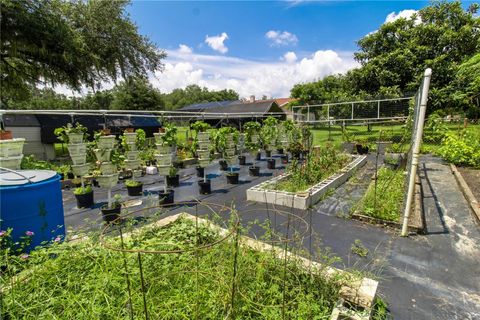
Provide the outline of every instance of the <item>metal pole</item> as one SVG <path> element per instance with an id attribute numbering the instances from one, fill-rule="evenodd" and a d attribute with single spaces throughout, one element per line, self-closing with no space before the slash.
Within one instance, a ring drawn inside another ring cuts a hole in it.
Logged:
<path id="1" fill-rule="evenodd" d="M 310 105 L 307 104 L 307 124 L 310 120 Z"/>
<path id="2" fill-rule="evenodd" d="M 352 103 L 351 106 L 351 120 L 355 119 L 354 118 L 354 103 Z"/>
<path id="3" fill-rule="evenodd" d="M 377 118 L 380 118 L 380 101 L 378 101 L 377 104 Z"/>
<path id="4" fill-rule="evenodd" d="M 424 77 L 421 100 L 419 108 L 418 121 L 417 120 L 418 125 L 416 134 L 412 150 L 411 172 L 409 177 L 407 197 L 404 214 L 404 218 L 403 222 L 401 236 L 408 236 L 408 222 L 414 193 L 415 181 L 419 159 L 419 154 L 422 136 L 423 134 L 423 127 L 425 119 L 426 107 L 427 105 L 429 88 L 432 71 L 430 68 L 425 70 Z"/>

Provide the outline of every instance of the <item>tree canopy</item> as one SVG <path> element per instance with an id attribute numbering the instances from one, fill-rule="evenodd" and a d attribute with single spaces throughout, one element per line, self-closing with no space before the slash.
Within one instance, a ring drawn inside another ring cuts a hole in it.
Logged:
<path id="1" fill-rule="evenodd" d="M 3 100 L 24 96 L 39 84 L 57 85 L 62 84 L 77 90 L 83 85 L 93 89 L 98 88 L 102 82 L 116 80 L 121 77 L 125 79 L 132 76 L 143 76 L 149 71 L 161 70 L 163 66 L 161 61 L 166 55 L 163 51 L 158 49 L 149 39 L 139 34 L 136 26 L 130 19 L 125 10 L 128 0 L 105 1 L 97 0 L 74 0 L 70 1 L 52 0 L 39 1 L 31 0 L 0 0 L 0 14 L 2 35 L 0 52 L 1 56 L 0 61 Z"/>
<path id="2" fill-rule="evenodd" d="M 361 66 L 348 72 L 344 75 L 329 76 L 313 84 L 298 84 L 291 90 L 291 95 L 304 101 L 329 102 L 369 96 L 388 96 L 413 93 L 419 85 L 425 68 L 433 68 L 430 101 L 431 110 L 446 108 L 467 109 L 473 100 L 454 98 L 471 86 L 467 83 L 462 87 L 455 84 L 456 79 L 466 72 L 461 71 L 460 66 L 480 51 L 480 17 L 474 16 L 479 6 L 474 4 L 464 11 L 460 2 L 436 2 L 420 10 L 411 18 L 401 18 L 383 25 L 376 31 L 367 35 L 358 41 L 359 51 L 355 53 L 355 58 Z M 465 81 L 475 81 L 474 77 L 470 77 Z M 464 65 L 463 69 L 468 69 L 470 65 Z"/>

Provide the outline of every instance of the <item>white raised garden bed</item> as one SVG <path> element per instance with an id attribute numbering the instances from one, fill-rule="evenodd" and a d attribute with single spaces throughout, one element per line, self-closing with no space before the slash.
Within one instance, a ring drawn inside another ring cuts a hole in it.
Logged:
<path id="1" fill-rule="evenodd" d="M 289 175 L 288 173 L 280 175 L 276 177 L 261 183 L 247 190 L 247 200 L 286 206 L 301 209 L 306 209 L 318 202 L 321 198 L 328 190 L 336 188 L 342 184 L 352 176 L 356 169 L 362 166 L 366 163 L 367 159 L 366 155 L 352 155 L 353 160 L 338 172 L 327 178 L 315 185 L 304 191 L 295 193 L 291 192 L 274 190 L 268 189 L 274 185 L 281 181 L 286 179 Z"/>

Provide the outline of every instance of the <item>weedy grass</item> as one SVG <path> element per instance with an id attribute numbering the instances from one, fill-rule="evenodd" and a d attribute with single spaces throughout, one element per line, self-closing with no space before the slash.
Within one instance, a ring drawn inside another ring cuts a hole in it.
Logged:
<path id="1" fill-rule="evenodd" d="M 284 313 L 287 319 L 327 319 L 338 297 L 340 279 L 326 279 L 321 272 L 306 272 L 297 260 L 289 259 L 284 270 L 284 261 L 278 260 L 269 252 L 259 252 L 242 246 L 238 247 L 236 277 L 233 270 L 237 245 L 233 237 L 203 250 L 196 250 L 197 246 L 208 245 L 220 239 L 216 231 L 203 224 L 196 226 L 194 221 L 182 218 L 164 228 L 147 226 L 124 237 L 126 249 L 161 250 L 171 250 L 182 249 L 186 252 L 175 254 L 141 254 L 148 314 L 151 319 L 222 319 L 233 314 L 239 319 L 282 319 L 282 305 L 285 301 Z M 2 319 L 130 319 L 130 302 L 126 276 L 130 282 L 131 302 L 135 319 L 144 317 L 142 287 L 137 253 L 123 253 L 107 249 L 99 243 L 98 235 L 90 235 L 81 242 L 56 243 L 46 248 L 34 250 L 25 262 L 26 271 L 19 274 L 3 272 L 1 279 L 3 302 L 1 306 Z M 108 245 L 120 246 L 120 238 L 110 236 L 105 240 Z M 231 310 L 232 287 L 235 283 L 234 306 Z"/>
<path id="2" fill-rule="evenodd" d="M 378 171 L 377 178 L 377 185 L 375 191 L 375 181 L 371 182 L 364 197 L 362 199 L 357 206 L 354 206 L 353 210 L 365 215 L 384 220 L 391 221 L 398 221 L 400 217 L 402 204 L 405 191 L 405 176 L 402 170 L 394 170 L 387 168 L 382 168 Z"/>

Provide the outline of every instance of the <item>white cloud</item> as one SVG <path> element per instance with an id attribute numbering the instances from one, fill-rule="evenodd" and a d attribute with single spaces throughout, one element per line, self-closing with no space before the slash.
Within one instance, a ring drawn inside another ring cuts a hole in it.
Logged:
<path id="1" fill-rule="evenodd" d="M 265 37 L 271 41 L 270 45 L 275 46 L 295 45 L 298 41 L 298 39 L 296 35 L 291 33 L 287 31 L 281 31 L 269 30 L 265 35 Z"/>
<path id="2" fill-rule="evenodd" d="M 228 39 L 228 36 L 226 32 L 224 32 L 220 35 L 209 37 L 207 34 L 205 41 L 212 49 L 219 52 L 224 54 L 224 53 L 228 52 L 228 48 L 225 46 L 224 41 Z"/>
<path id="3" fill-rule="evenodd" d="M 411 9 L 407 9 L 405 10 L 400 11 L 397 13 L 395 12 L 391 12 L 391 13 L 387 15 L 385 22 L 386 23 L 392 22 L 397 20 L 401 18 L 404 18 L 408 20 L 411 19 L 414 14 L 417 14 L 417 16 L 415 20 L 415 24 L 417 24 L 421 23 L 421 19 L 418 15 L 418 11 L 416 10 Z"/>
<path id="4" fill-rule="evenodd" d="M 357 66 L 352 53 L 340 53 L 330 50 L 319 50 L 314 53 L 304 57 L 300 60 L 294 52 L 287 52 L 280 61 L 268 62 L 262 62 L 226 56 L 193 54 L 189 55 L 181 54 L 177 51 L 169 51 L 165 64 L 165 69 L 163 73 L 158 72 L 149 80 L 163 92 L 169 92 L 176 88 L 180 88 L 192 84 L 196 84 L 213 90 L 232 89 L 239 93 L 241 97 L 247 97 L 253 94 L 257 96 L 288 97 L 294 84 L 304 82 L 314 81 L 330 74 L 342 73 Z"/>
<path id="5" fill-rule="evenodd" d="M 178 52 L 184 54 L 191 54 L 193 52 L 192 48 L 191 48 L 184 44 L 180 44 L 179 47 Z"/>
<path id="6" fill-rule="evenodd" d="M 296 56 L 295 52 L 289 51 L 283 55 L 282 60 L 283 60 L 288 63 L 292 63 L 296 61 L 297 59 L 297 54 Z"/>

